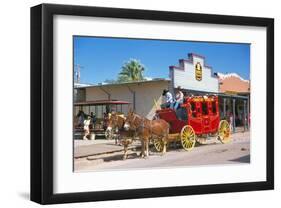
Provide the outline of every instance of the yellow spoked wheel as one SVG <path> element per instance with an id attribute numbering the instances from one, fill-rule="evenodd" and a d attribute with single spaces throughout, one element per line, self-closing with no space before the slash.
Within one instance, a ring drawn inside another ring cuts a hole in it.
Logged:
<path id="1" fill-rule="evenodd" d="M 155 148 L 157 152 L 162 152 L 164 147 L 164 142 L 162 140 L 158 139 L 154 139 L 153 142 Z"/>
<path id="2" fill-rule="evenodd" d="M 189 125 L 187 125 L 182 128 L 180 136 L 181 136 L 181 143 L 184 149 L 188 151 L 192 150 L 194 148 L 196 141 L 196 137 L 195 132 L 191 126 Z"/>
<path id="3" fill-rule="evenodd" d="M 219 138 L 220 141 L 224 144 L 229 143 L 231 141 L 230 132 L 230 128 L 229 123 L 225 120 L 221 120 L 219 124 L 218 132 Z"/>

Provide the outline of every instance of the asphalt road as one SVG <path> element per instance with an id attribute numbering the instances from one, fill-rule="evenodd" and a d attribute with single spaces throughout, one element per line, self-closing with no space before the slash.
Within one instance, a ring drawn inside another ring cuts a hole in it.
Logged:
<path id="1" fill-rule="evenodd" d="M 74 164 L 75 172 L 79 172 L 100 170 L 119 169 L 135 169 L 165 167 L 188 166 L 209 165 L 232 164 L 236 164 L 241 163 L 245 164 L 250 163 L 250 136 L 248 131 L 244 133 L 237 133 L 232 135 L 232 142 L 228 144 L 222 144 L 217 141 L 217 142 L 205 145 L 197 145 L 193 150 L 188 152 L 180 148 L 170 148 L 168 152 L 163 156 L 159 153 L 152 151 L 151 150 L 149 158 L 143 159 L 138 156 L 139 151 L 130 150 L 128 160 L 122 160 L 122 152 L 114 153 L 91 158 L 85 158 L 75 159 Z"/>

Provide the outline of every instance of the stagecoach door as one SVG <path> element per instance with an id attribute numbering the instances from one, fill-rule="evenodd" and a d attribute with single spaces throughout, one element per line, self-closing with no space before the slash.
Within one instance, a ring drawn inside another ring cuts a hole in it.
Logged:
<path id="1" fill-rule="evenodd" d="M 203 134 L 209 132 L 210 132 L 211 128 L 211 124 L 210 119 L 208 108 L 208 103 L 206 102 L 202 102 L 202 132 Z"/>
<path id="2" fill-rule="evenodd" d="M 190 102 L 190 107 L 191 113 L 188 120 L 189 120 L 189 125 L 191 125 L 194 130 L 196 134 L 202 134 L 202 120 L 201 103 L 199 102 Z"/>

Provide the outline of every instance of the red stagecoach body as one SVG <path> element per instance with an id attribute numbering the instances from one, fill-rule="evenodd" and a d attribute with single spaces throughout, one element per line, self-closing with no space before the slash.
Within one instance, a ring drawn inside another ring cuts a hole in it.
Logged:
<path id="1" fill-rule="evenodd" d="M 189 125 L 193 128 L 196 135 L 213 134 L 217 132 L 219 127 L 220 120 L 219 109 L 218 96 L 211 95 L 209 96 L 197 96 L 185 97 L 183 103 L 180 108 L 176 110 L 168 108 L 162 109 L 156 111 L 156 115 L 160 118 L 166 120 L 170 125 L 170 134 L 173 134 L 181 132 L 182 128 L 187 125 Z"/>

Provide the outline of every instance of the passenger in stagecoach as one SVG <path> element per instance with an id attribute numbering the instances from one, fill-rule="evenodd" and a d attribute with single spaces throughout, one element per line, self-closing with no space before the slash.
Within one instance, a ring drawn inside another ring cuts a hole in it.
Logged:
<path id="1" fill-rule="evenodd" d="M 161 108 L 173 108 L 173 106 L 174 102 L 172 94 L 170 93 L 168 89 L 164 89 L 162 95 L 163 96 L 165 97 L 165 104 L 164 102 L 161 106 Z"/>
<path id="2" fill-rule="evenodd" d="M 183 91 L 182 93 L 181 88 L 179 85 L 176 90 L 175 101 L 174 105 L 174 109 L 177 110 L 183 102 L 184 96 Z"/>

